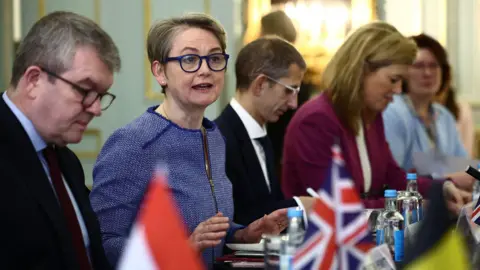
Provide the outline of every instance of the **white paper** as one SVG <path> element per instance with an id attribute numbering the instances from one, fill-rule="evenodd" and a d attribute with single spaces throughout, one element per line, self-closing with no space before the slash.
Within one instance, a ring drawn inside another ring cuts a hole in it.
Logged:
<path id="1" fill-rule="evenodd" d="M 264 269 L 265 265 L 265 263 L 263 262 L 252 262 L 240 261 L 238 262 L 233 262 L 231 263 L 232 267 L 237 268 L 255 268 Z"/>
<path id="2" fill-rule="evenodd" d="M 388 247 L 385 243 L 381 245 L 376 247 L 372 249 L 368 252 L 364 261 L 361 268 L 363 270 L 392 270 L 396 269 L 395 264 L 392 257 Z"/>
<path id="3" fill-rule="evenodd" d="M 250 251 L 263 252 L 264 248 L 264 245 L 262 241 L 261 243 L 253 244 L 235 243 L 227 243 L 226 246 L 230 249 L 236 251 Z"/>
<path id="4" fill-rule="evenodd" d="M 480 160 L 475 160 L 467 158 L 461 157 L 451 156 L 445 155 L 434 149 L 427 152 L 417 152 L 413 154 L 413 165 L 419 175 L 427 175 L 440 176 L 461 171 L 465 171 L 468 166 L 476 167 Z"/>

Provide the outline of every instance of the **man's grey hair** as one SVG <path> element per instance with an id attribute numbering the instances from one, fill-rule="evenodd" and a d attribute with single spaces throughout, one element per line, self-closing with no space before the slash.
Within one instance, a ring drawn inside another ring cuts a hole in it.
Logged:
<path id="1" fill-rule="evenodd" d="M 90 19 L 72 12 L 59 11 L 48 14 L 35 23 L 21 43 L 16 53 L 12 70 L 11 86 L 16 87 L 21 78 L 29 66 L 39 66 L 57 74 L 61 74 L 71 68 L 76 51 L 80 47 L 91 47 L 95 49 L 100 59 L 108 68 L 112 72 L 118 72 L 121 67 L 121 61 L 118 49 L 110 36 L 98 25 Z"/>

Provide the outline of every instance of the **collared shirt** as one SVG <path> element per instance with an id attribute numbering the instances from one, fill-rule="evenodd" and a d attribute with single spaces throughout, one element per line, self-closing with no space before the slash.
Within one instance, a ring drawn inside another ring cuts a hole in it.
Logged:
<path id="1" fill-rule="evenodd" d="M 269 191 L 271 191 L 270 180 L 268 176 L 268 172 L 266 164 L 266 157 L 265 152 L 259 141 L 255 140 L 267 136 L 266 127 L 264 126 L 262 127 L 233 97 L 230 104 L 241 120 L 246 129 L 249 136 L 253 145 L 258 159 L 261 166 L 264 177 Z"/>
<path id="2" fill-rule="evenodd" d="M 433 148 L 432 141 L 422 121 L 413 110 L 409 106 L 403 94 L 393 96 L 393 102 L 389 104 L 382 114 L 385 134 L 390 150 L 398 165 L 406 171 L 414 169 L 419 169 L 414 161 L 414 156 L 418 153 L 432 153 L 444 156 L 467 157 L 467 154 L 460 140 L 453 115 L 443 105 L 436 103 L 432 103 L 430 108 L 434 121 L 431 122 L 435 141 L 435 147 Z M 438 167 L 439 171 L 431 174 L 438 175 L 443 175 L 443 168 Z"/>
<path id="3" fill-rule="evenodd" d="M 44 170 L 49 180 L 55 194 L 55 190 L 53 187 L 47 162 L 42 152 L 47 146 L 46 142 L 42 139 L 38 132 L 35 128 L 33 124 L 13 102 L 9 98 L 5 92 L 2 97 L 7 105 L 14 114 L 19 121 L 29 137 L 42 164 Z M 84 221 L 77 203 L 69 186 L 65 180 L 62 176 L 65 187 L 72 202 L 76 215 L 78 219 L 83 238 L 84 243 L 87 250 L 87 254 L 89 255 L 89 239 L 88 232 L 85 225 Z"/>
<path id="4" fill-rule="evenodd" d="M 254 147 L 257 157 L 259 160 L 266 182 L 269 191 L 271 191 L 270 185 L 270 181 L 268 177 L 268 173 L 266 165 L 266 159 L 265 152 L 262 147 L 260 143 L 256 139 L 267 136 L 266 126 L 262 127 L 243 107 L 235 98 L 232 98 L 230 105 L 237 114 L 245 127 Z M 298 197 L 294 196 L 293 198 L 297 204 L 303 211 L 304 223 L 306 227 L 308 224 L 307 214 L 303 205 Z"/>
<path id="5" fill-rule="evenodd" d="M 427 123 L 420 117 L 415 109 L 412 101 L 410 97 L 409 96 L 404 94 L 405 95 L 401 95 L 408 107 L 412 114 L 417 116 L 417 117 L 422 124 L 428 136 L 429 141 L 432 148 L 436 148 L 436 142 L 437 138 L 435 126 L 435 122 L 437 118 L 438 114 L 434 111 L 433 107 L 430 103 L 428 110 L 428 114 L 429 113 L 431 117 L 431 122 Z"/>
<path id="6" fill-rule="evenodd" d="M 368 154 L 368 150 L 366 144 L 365 138 L 365 134 L 363 122 L 364 121 L 360 120 L 360 127 L 358 135 L 356 137 L 356 142 L 359 154 L 361 165 L 364 181 L 364 192 L 369 192 L 371 187 L 372 176 L 371 169 L 371 165 L 370 160 Z"/>

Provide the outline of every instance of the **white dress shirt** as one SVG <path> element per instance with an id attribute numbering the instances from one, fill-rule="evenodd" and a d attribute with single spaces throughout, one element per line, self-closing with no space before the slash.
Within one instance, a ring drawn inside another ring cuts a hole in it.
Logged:
<path id="1" fill-rule="evenodd" d="M 262 169 L 266 181 L 266 185 L 271 193 L 270 182 L 268 175 L 268 172 L 266 164 L 266 157 L 265 152 L 261 144 L 256 139 L 267 136 L 266 126 L 262 127 L 242 106 L 235 98 L 232 98 L 230 105 L 237 114 L 245 127 L 253 145 L 258 159 Z M 304 210 L 304 206 L 303 205 L 298 197 L 294 196 L 293 198 L 301 209 Z M 304 221 L 306 227 L 308 223 L 306 211 L 303 211 Z"/>
<path id="2" fill-rule="evenodd" d="M 264 126 L 262 127 L 233 97 L 230 104 L 233 109 L 237 114 L 241 120 L 246 129 L 255 150 L 258 159 L 261 166 L 262 170 L 269 192 L 271 192 L 270 181 L 267 168 L 265 151 L 260 143 L 257 139 L 267 136 L 266 127 Z"/>
<path id="3" fill-rule="evenodd" d="M 45 158 L 42 152 L 47 146 L 45 142 L 38 133 L 32 123 L 18 108 L 9 98 L 5 92 L 2 97 L 7 105 L 12 111 L 23 127 L 33 144 L 47 176 L 52 186 L 52 190 L 56 196 L 55 190 L 53 187 L 49 169 Z M 89 239 L 88 232 L 85 225 L 84 221 L 77 203 L 70 188 L 68 184 L 65 180 L 62 174 L 62 178 L 68 194 L 70 198 L 76 214 L 82 234 L 84 243 L 87 251 L 87 255 L 90 256 L 89 249 Z"/>
<path id="4" fill-rule="evenodd" d="M 372 177 L 371 170 L 371 164 L 369 159 L 368 152 L 366 145 L 364 131 L 363 123 L 361 120 L 360 125 L 360 127 L 358 135 L 356 137 L 356 142 L 360 158 L 364 181 L 364 192 L 368 192 L 370 190 L 371 186 Z"/>

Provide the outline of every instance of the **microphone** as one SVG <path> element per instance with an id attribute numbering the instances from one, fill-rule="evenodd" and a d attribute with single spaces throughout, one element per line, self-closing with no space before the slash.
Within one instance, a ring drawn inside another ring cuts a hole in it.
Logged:
<path id="1" fill-rule="evenodd" d="M 476 169 L 471 166 L 468 166 L 465 172 L 474 178 L 478 181 L 480 181 L 480 172 Z"/>

